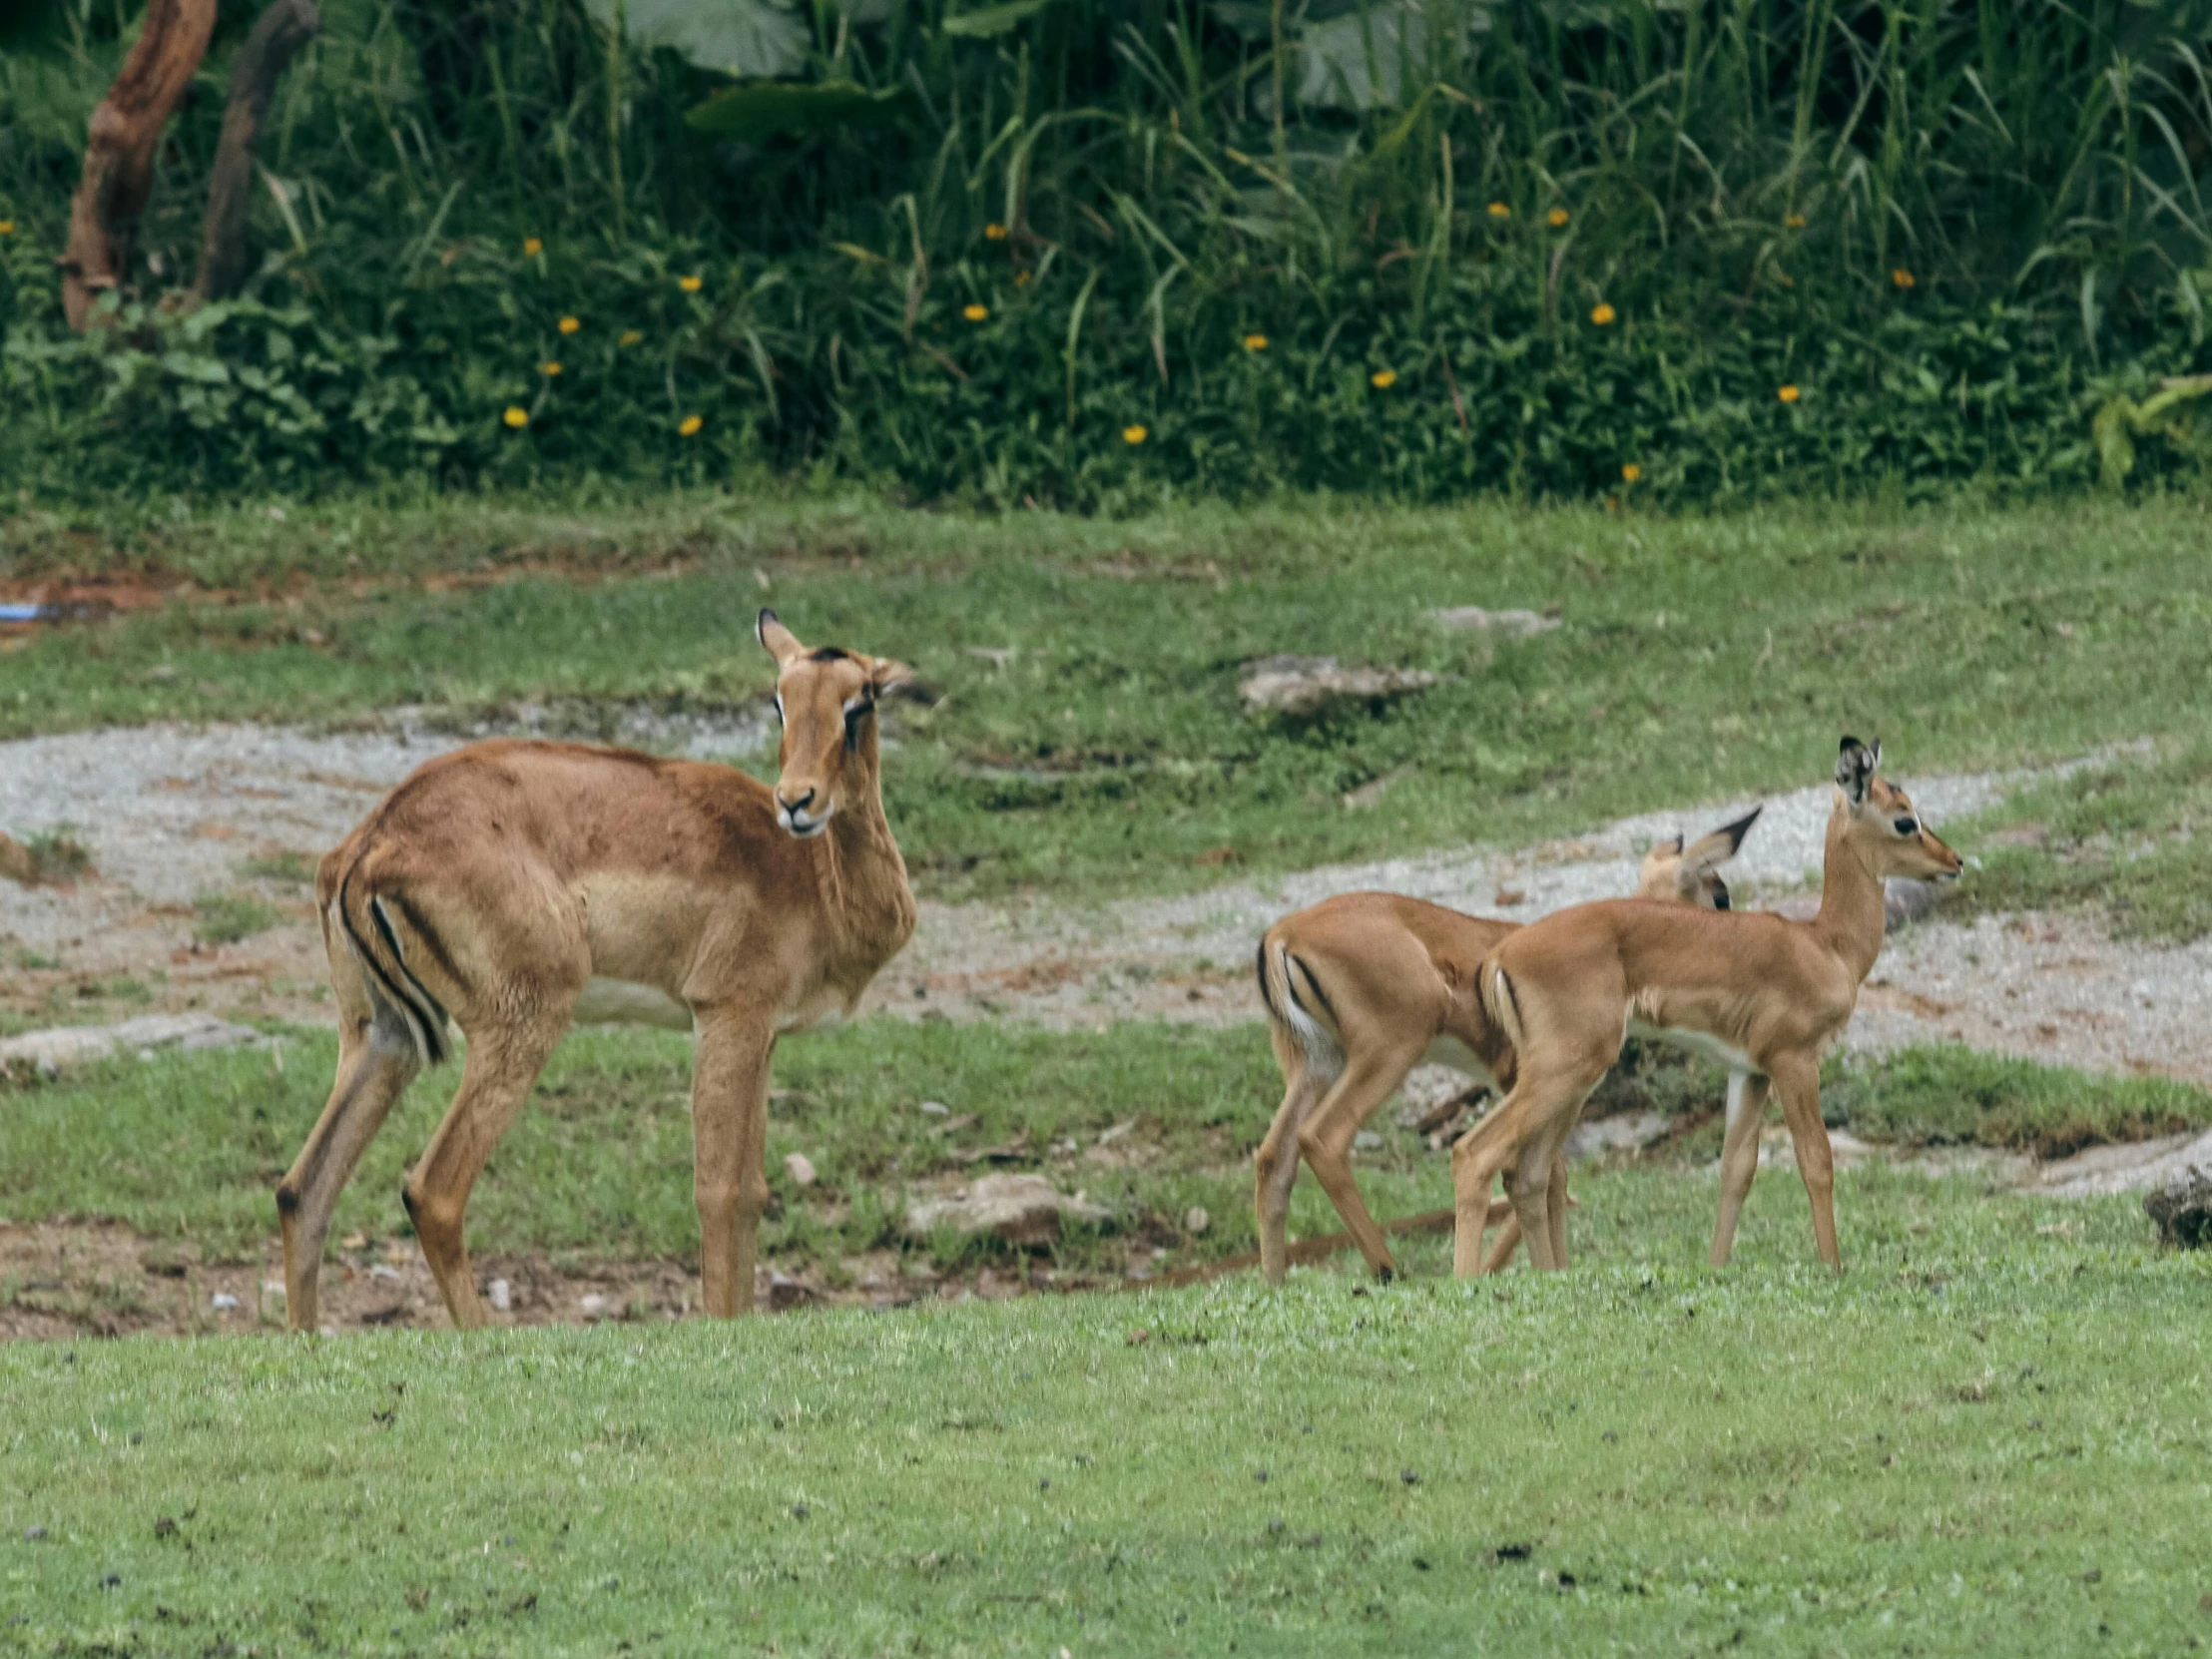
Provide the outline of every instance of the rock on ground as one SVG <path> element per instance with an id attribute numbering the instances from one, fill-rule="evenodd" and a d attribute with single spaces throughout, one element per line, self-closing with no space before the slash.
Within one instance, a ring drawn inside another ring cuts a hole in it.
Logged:
<path id="1" fill-rule="evenodd" d="M 1077 1194 L 1073 1198 L 1059 1192 L 1044 1177 L 1033 1174 L 1000 1174 L 981 1178 L 963 1191 L 913 1205 L 904 1217 L 904 1231 L 910 1238 L 925 1239 L 942 1226 L 968 1236 L 988 1232 L 1016 1245 L 1044 1245 L 1059 1237 L 1064 1217 L 1095 1224 L 1108 1220 L 1110 1212 Z"/>
<path id="2" fill-rule="evenodd" d="M 2192 1165 L 2145 1195 L 2144 1209 L 2159 1230 L 2161 1241 L 2170 1246 L 2195 1249 L 2212 1246 L 2212 1168 Z"/>
<path id="3" fill-rule="evenodd" d="M 183 1051 L 239 1046 L 263 1041 L 261 1032 L 202 1013 L 143 1015 L 114 1025 L 57 1028 L 26 1033 L 0 1041 L 0 1069 L 23 1066 L 47 1075 L 123 1053 L 173 1048 Z"/>
<path id="4" fill-rule="evenodd" d="M 1239 691 L 1246 706 L 1257 712 L 1297 717 L 1311 716 L 1339 702 L 1382 702 L 1435 685 L 1440 677 L 1427 671 L 1392 668 L 1345 668 L 1334 658 L 1276 656 L 1250 664 Z"/>

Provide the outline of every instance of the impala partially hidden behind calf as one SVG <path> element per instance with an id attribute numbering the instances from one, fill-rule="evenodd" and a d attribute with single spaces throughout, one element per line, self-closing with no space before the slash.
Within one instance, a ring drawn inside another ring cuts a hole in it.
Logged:
<path id="1" fill-rule="evenodd" d="M 1256 1155 L 1256 1202 L 1263 1274 L 1278 1283 L 1288 1268 L 1287 1212 L 1301 1157 L 1311 1166 L 1375 1273 L 1387 1278 L 1393 1269 L 1384 1236 L 1361 1198 L 1352 1172 L 1351 1151 L 1359 1128 L 1424 1058 L 1494 1081 L 1511 1059 L 1474 993 L 1477 964 L 1521 923 L 1474 916 L 1423 900 L 1382 892 L 1357 892 L 1335 896 L 1277 921 L 1264 936 L 1258 952 L 1258 983 L 1286 1091 L 1280 1108 Z M 1737 854 L 1760 810 L 1687 844 L 1680 834 L 1649 849 L 1640 865 L 1637 897 L 1709 909 L 1728 909 L 1731 897 L 1719 867 Z M 1520 1234 L 1511 1218 L 1506 1221 L 1492 1265 L 1508 1259 Z M 1559 1204 L 1566 1202 L 1562 1169 L 1556 1189 Z"/>
<path id="2" fill-rule="evenodd" d="M 1882 749 L 1845 738 L 1839 754 L 1818 913 L 1803 923 L 1770 913 L 1710 913 L 1634 900 L 1600 902 L 1563 909 L 1506 937 L 1481 964 L 1477 986 L 1483 1014 L 1509 1047 L 1511 1076 L 1505 1099 L 1453 1148 L 1456 1274 L 1479 1273 L 1491 1180 L 1502 1172 L 1534 1266 L 1555 1271 L 1566 1262 L 1564 1210 L 1552 1200 L 1552 1174 L 1588 1095 L 1616 1060 L 1626 1034 L 1647 1032 L 1704 1049 L 1750 1075 L 1758 1085 L 1733 1101 L 1724 1144 L 1720 1211 L 1711 1255 L 1716 1266 L 1727 1261 L 1739 1212 L 1756 1172 L 1759 1130 L 1768 1080 L 1780 1097 L 1808 1193 L 1819 1254 L 1832 1267 L 1842 1267 L 1833 1213 L 1833 1156 L 1820 1110 L 1819 1061 L 1824 1048 L 1843 1031 L 1885 939 L 1885 877 L 1953 879 L 1962 869 L 1958 854 L 1927 829 L 1904 791 L 1878 777 Z"/>
<path id="3" fill-rule="evenodd" d="M 278 1190 L 289 1325 L 315 1329 L 319 1269 L 336 1197 L 409 1079 L 446 1058 L 455 1026 L 467 1039 L 459 1090 L 401 1194 L 453 1323 L 486 1324 L 463 1239 L 464 1210 L 472 1187 L 567 1026 L 580 1021 L 636 1021 L 694 1031 L 695 1198 L 702 1232 L 702 1303 L 708 1315 L 727 1317 L 753 1308 L 757 1227 L 770 1194 L 764 1169 L 768 1076 L 778 1034 L 851 1009 L 875 974 L 912 934 L 916 912 L 903 861 L 881 810 L 876 704 L 912 683 L 903 665 L 834 648 L 808 649 L 766 609 L 756 635 L 775 660 L 783 732 L 775 790 L 729 767 L 570 744 L 497 740 L 431 760 L 398 786 L 319 867 L 316 892 L 340 1021 L 340 1051 L 333 1093 Z"/>

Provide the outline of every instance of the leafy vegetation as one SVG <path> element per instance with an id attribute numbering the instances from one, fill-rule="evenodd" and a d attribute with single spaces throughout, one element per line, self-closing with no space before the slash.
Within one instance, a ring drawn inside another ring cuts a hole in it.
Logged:
<path id="1" fill-rule="evenodd" d="M 1723 1275 L 1696 1267 L 1709 1214 L 1685 1182 L 1612 1176 L 1584 1193 L 1608 1211 L 1660 1201 L 1571 1275 L 1477 1287 L 1414 1281 L 1377 1293 L 1347 1277 L 1302 1272 L 1280 1293 L 1240 1279 L 1192 1292 L 665 1327 L 348 1338 L 11 1345 L 0 1351 L 10 1441 L 0 1465 L 0 1626 L 29 1651 L 201 1652 L 220 1645 L 488 1653 L 773 1645 L 782 1653 L 1395 1654 L 1459 1649 L 1642 1653 L 2168 1651 L 2212 1635 L 2203 1596 L 2204 1253 L 2153 1255 L 2126 1200 L 2071 1206 L 1988 1195 L 1974 1183 L 1854 1174 L 1845 1189 L 1864 1252 L 1845 1277 L 1753 1248 Z"/>
<path id="2" fill-rule="evenodd" d="M 1028 513 L 997 520 L 822 503 L 764 509 L 704 492 L 649 507 L 335 508 L 210 513 L 182 527 L 118 525 L 99 561 L 116 577 L 172 586 L 182 574 L 276 595 L 225 595 L 47 631 L 0 659 L 0 735 L 162 719 L 358 720 L 379 706 L 432 704 L 462 723 L 490 708 L 569 701 L 726 717 L 736 750 L 770 729 L 768 665 L 749 632 L 756 609 L 772 600 L 804 637 L 912 659 L 938 702 L 899 710 L 886 777 L 891 817 L 918 880 L 937 894 L 1038 886 L 1079 893 L 1186 889 L 1219 878 L 1226 857 L 1242 875 L 1466 843 L 1519 844 L 1667 803 L 1802 787 L 1825 778 L 1840 730 L 1883 735 L 1900 777 L 2068 757 L 2153 734 L 2191 742 L 2212 710 L 2199 647 L 2208 623 L 2200 509 L 2183 502 L 2034 511 L 1774 508 L 1711 519 L 1510 510 L 1398 511 L 1339 503 L 1177 510 L 1132 525 Z M 1248 714 L 1237 696 L 1244 664 L 1288 649 L 1439 674 L 1436 687 L 1388 706 L 1291 723 Z M 1463 604 L 1556 609 L 1562 626 L 1525 641 L 1444 629 L 1430 611 Z M 26 529 L 11 558 L 27 574 L 85 554 L 89 539 L 59 517 Z M 421 585 L 341 580 L 356 564 L 422 575 Z"/>
<path id="3" fill-rule="evenodd" d="M 242 300 L 168 311 L 158 299 L 188 274 L 223 100 L 206 95 L 176 123 L 116 326 L 79 340 L 58 325 L 53 276 L 87 114 L 119 63 L 127 12 L 69 0 L 55 32 L 0 62 L 0 368 L 14 417 L 0 433 L 0 475 L 42 496 L 322 489 L 332 479 L 724 478 L 768 465 L 890 480 L 921 496 L 1129 509 L 1175 493 L 1328 488 L 1429 500 L 1479 493 L 1707 500 L 1798 491 L 2049 485 L 2194 473 L 2199 402 L 2172 402 L 2158 380 L 2203 368 L 2212 87 L 2201 70 L 2204 3 L 1780 0 L 1754 7 L 1480 0 L 1264 7 L 1241 0 L 1058 0 L 959 10 L 929 0 L 808 11 L 771 4 L 332 0 L 274 111 L 254 211 L 265 267 Z M 202 90 L 219 91 L 245 22 L 229 9 Z"/>
<path id="4" fill-rule="evenodd" d="M 1907 1146 L 1975 1145 L 2029 1153 L 2045 1160 L 2067 1157 L 2090 1146 L 2143 1140 L 2212 1126 L 2212 1095 L 2193 1085 L 2163 1078 L 2111 1078 L 1953 1046 L 1910 1048 L 1879 1059 L 1832 1067 L 1823 1090 L 1823 1112 L 1864 1139 Z"/>

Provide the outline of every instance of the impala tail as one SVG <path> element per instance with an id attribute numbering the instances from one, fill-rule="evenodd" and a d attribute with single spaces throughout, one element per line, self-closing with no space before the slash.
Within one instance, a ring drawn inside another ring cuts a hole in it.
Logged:
<path id="1" fill-rule="evenodd" d="M 346 871 L 326 907 L 326 918 L 342 932 L 368 989 L 380 1023 L 390 1018 L 403 1025 L 423 1066 L 439 1066 L 449 1057 L 451 1021 L 444 1006 L 409 964 L 405 934 L 412 934 L 421 950 L 442 957 L 440 945 L 402 893 L 375 890 L 372 880 L 362 875 L 365 854 Z"/>
<path id="2" fill-rule="evenodd" d="M 1333 1079 L 1343 1073 L 1347 1054 L 1336 1024 L 1335 1012 L 1309 960 L 1294 953 L 1273 928 L 1261 941 L 1256 967 L 1260 994 L 1271 1021 L 1293 1041 L 1305 1057 L 1308 1071 L 1318 1079 Z"/>

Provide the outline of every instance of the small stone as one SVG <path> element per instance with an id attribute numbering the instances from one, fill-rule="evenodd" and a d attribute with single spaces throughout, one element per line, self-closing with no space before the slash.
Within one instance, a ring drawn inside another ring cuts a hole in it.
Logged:
<path id="1" fill-rule="evenodd" d="M 950 1115 L 950 1108 L 944 1103 L 932 1100 L 924 1100 L 917 1105 L 919 1111 L 927 1115 L 942 1117 Z"/>
<path id="2" fill-rule="evenodd" d="M 794 1518 L 804 1520 L 810 1516 L 810 1508 L 805 1502 L 793 1505 L 792 1512 Z"/>
<path id="3" fill-rule="evenodd" d="M 1195 1237 L 1204 1235 L 1209 1229 L 1211 1224 L 1210 1214 L 1204 1207 L 1193 1206 L 1185 1214 L 1183 1220 L 1184 1231 L 1189 1235 Z"/>
<path id="4" fill-rule="evenodd" d="M 1417 1472 L 1409 1468 L 1403 1468 L 1400 1472 L 1400 1478 L 1403 1483 L 1409 1486 L 1416 1485 L 1420 1482 L 1420 1477 Z"/>
<path id="5" fill-rule="evenodd" d="M 512 1311 L 512 1293 L 510 1283 L 502 1278 L 495 1278 L 489 1282 L 486 1288 L 487 1299 L 492 1310 L 503 1314 Z"/>
<path id="6" fill-rule="evenodd" d="M 45 1539 L 49 1536 L 47 1527 L 41 1525 L 33 1525 L 26 1528 L 22 1536 L 28 1541 L 40 1541 Z"/>
<path id="7" fill-rule="evenodd" d="M 1255 1483 L 1266 1484 L 1269 1478 L 1269 1472 L 1265 1469 L 1259 1469 L 1254 1472 Z"/>
<path id="8" fill-rule="evenodd" d="M 1355 1137 L 1354 1146 L 1360 1150 L 1375 1150 L 1381 1148 L 1383 1143 L 1382 1135 L 1378 1132 L 1371 1130 L 1361 1130 Z"/>
<path id="9" fill-rule="evenodd" d="M 399 1269 L 387 1263 L 371 1264 L 367 1271 L 370 1278 L 383 1281 L 397 1281 L 400 1277 Z"/>
<path id="10" fill-rule="evenodd" d="M 812 1186 L 818 1179 L 816 1168 L 804 1154 L 793 1151 L 784 1158 L 784 1167 L 788 1176 L 795 1185 L 804 1188 Z"/>
<path id="11" fill-rule="evenodd" d="M 610 1306 L 608 1298 L 597 1293 L 583 1295 L 578 1308 L 585 1319 L 598 1319 L 605 1316 Z"/>
<path id="12" fill-rule="evenodd" d="M 1559 619 L 1524 609 L 1487 610 L 1479 606 L 1462 606 L 1432 610 L 1429 615 L 1440 626 L 1451 631 L 1490 632 L 1523 638 L 1560 627 Z"/>
<path id="13" fill-rule="evenodd" d="M 211 1296 L 211 1308 L 217 1312 L 230 1312 L 239 1310 L 242 1306 L 241 1299 L 235 1295 L 225 1292 L 217 1292 Z"/>

